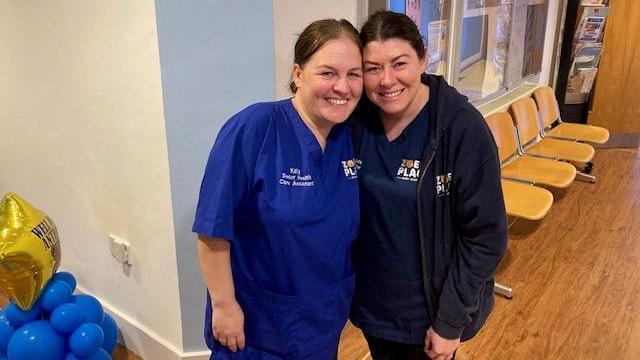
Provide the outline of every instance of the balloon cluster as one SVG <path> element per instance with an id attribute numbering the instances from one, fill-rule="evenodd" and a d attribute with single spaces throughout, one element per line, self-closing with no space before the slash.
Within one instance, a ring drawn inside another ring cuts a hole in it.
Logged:
<path id="1" fill-rule="evenodd" d="M 79 359 L 108 360 L 116 344 L 117 336 L 117 326 L 112 317 L 104 312 L 101 304 L 96 298 L 83 294 L 73 295 L 77 283 L 73 275 L 67 272 L 57 272 L 52 277 L 31 309 L 25 311 L 11 301 L 6 309 L 0 309 L 0 360 L 74 360 Z"/>
<path id="2" fill-rule="evenodd" d="M 68 360 L 85 359 L 100 360 L 111 359 L 110 355 L 116 345 L 117 327 L 113 319 L 103 311 L 102 304 L 92 296 L 80 294 L 74 295 L 77 280 L 68 272 L 56 272 L 60 263 L 60 242 L 57 229 L 52 219 L 17 195 L 9 192 L 0 203 L 0 289 L 11 300 L 6 309 L 0 309 L 0 360 Z"/>

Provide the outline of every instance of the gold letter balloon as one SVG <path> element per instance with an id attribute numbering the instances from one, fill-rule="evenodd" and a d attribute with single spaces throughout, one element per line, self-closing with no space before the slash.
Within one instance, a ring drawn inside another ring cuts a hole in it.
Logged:
<path id="1" fill-rule="evenodd" d="M 0 289 L 17 305 L 25 311 L 32 307 L 50 278 L 57 269 L 60 262 L 60 243 L 58 233 L 54 223 L 45 213 L 35 208 L 15 194 L 7 193 L 0 204 Z"/>

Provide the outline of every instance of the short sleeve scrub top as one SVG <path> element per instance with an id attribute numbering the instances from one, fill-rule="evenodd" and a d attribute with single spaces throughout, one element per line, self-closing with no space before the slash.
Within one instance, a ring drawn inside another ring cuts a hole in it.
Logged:
<path id="1" fill-rule="evenodd" d="M 244 313 L 246 348 L 233 353 L 213 339 L 211 327 L 212 306 L 208 295 L 205 318 L 205 338 L 214 359 L 335 359 L 340 333 L 347 319 L 354 286 L 354 279 L 350 259 L 350 248 L 357 234 L 359 215 L 358 182 L 350 134 L 345 123 L 333 127 L 328 137 L 324 152 L 289 100 L 255 104 L 235 115 L 221 129 L 209 157 L 201 187 L 193 232 L 230 241 L 230 254 L 236 297 Z"/>

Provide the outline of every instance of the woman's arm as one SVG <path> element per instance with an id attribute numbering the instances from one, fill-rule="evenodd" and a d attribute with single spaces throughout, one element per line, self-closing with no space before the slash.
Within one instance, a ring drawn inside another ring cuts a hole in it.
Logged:
<path id="1" fill-rule="evenodd" d="M 230 259 L 230 246 L 229 241 L 220 238 L 210 237 L 198 234 L 198 252 L 201 269 L 211 298 L 212 310 L 212 328 L 214 338 L 234 352 L 245 348 L 244 325 L 244 314 L 236 299 Z"/>

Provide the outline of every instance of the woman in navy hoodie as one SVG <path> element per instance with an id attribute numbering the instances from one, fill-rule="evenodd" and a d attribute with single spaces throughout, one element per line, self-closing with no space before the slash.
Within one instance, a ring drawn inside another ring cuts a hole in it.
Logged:
<path id="1" fill-rule="evenodd" d="M 425 49 L 418 28 L 406 15 L 382 11 L 371 15 L 360 32 L 363 47 L 364 88 L 368 99 L 363 98 L 356 113 L 353 129 L 359 168 L 361 219 L 360 231 L 354 250 L 356 273 L 356 291 L 351 310 L 351 321 L 363 330 L 374 360 L 391 359 L 452 359 L 461 342 L 472 338 L 483 325 L 493 306 L 493 275 L 506 246 L 507 226 L 500 181 L 500 167 L 496 146 L 481 114 L 440 76 L 425 75 L 426 63 Z"/>

